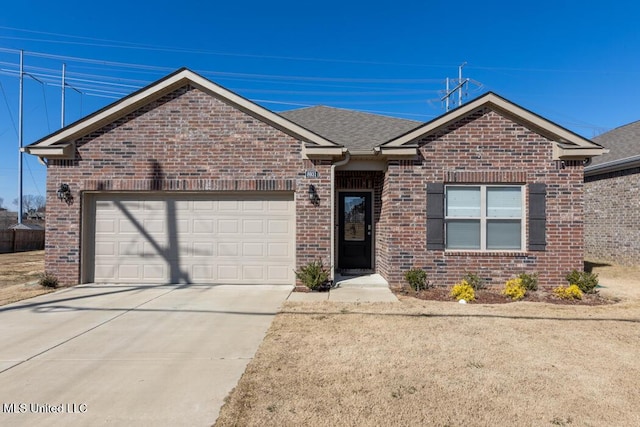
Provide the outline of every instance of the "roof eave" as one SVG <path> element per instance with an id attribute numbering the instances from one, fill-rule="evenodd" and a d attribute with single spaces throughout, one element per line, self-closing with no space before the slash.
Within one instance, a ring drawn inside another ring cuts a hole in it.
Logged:
<path id="1" fill-rule="evenodd" d="M 553 160 L 583 160 L 598 156 L 605 154 L 608 151 L 602 147 L 594 148 L 596 147 L 580 147 L 559 143 L 553 145 Z"/>
<path id="2" fill-rule="evenodd" d="M 41 158 L 54 159 L 73 159 L 75 156 L 75 142 L 68 142 L 66 143 L 59 143 L 55 145 L 43 146 L 29 146 L 22 148 L 22 151 Z"/>
<path id="3" fill-rule="evenodd" d="M 418 155 L 418 146 L 414 144 L 415 145 L 405 145 L 397 147 L 393 147 L 383 146 L 376 147 L 376 152 L 387 159 L 402 159 L 413 158 Z"/>
<path id="4" fill-rule="evenodd" d="M 604 163 L 596 165 L 591 165 L 586 167 L 584 173 L 585 176 L 593 176 L 611 172 L 619 171 L 637 167 L 640 167 L 640 155 L 619 159 Z"/>

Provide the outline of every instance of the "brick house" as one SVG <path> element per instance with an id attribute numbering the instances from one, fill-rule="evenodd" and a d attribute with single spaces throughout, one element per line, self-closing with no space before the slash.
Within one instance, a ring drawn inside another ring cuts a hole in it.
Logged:
<path id="1" fill-rule="evenodd" d="M 255 104 L 184 68 L 141 90 L 28 146 L 25 150 L 48 161 L 46 269 L 67 284 L 91 282 L 206 283 L 295 283 L 294 269 L 319 258 L 340 273 L 378 272 L 392 285 L 401 285 L 403 273 L 414 266 L 426 269 L 432 282 L 446 286 L 458 281 L 465 272 L 475 272 L 499 284 L 520 271 L 539 272 L 541 285 L 558 285 L 566 272 L 583 266 L 583 160 L 601 154 L 603 148 L 490 92 L 428 123 L 423 123 L 326 107 L 314 107 L 277 114 Z"/>
<path id="2" fill-rule="evenodd" d="M 640 120 L 617 128 L 593 139 L 598 143 L 608 149 L 608 153 L 594 159 L 585 169 L 585 247 L 586 255 L 591 261 L 612 262 L 624 265 L 638 265 L 640 258 Z"/>

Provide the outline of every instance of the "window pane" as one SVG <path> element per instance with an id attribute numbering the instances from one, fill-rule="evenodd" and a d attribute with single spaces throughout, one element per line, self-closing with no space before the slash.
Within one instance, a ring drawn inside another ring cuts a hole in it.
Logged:
<path id="1" fill-rule="evenodd" d="M 487 216 L 490 217 L 517 218 L 521 218 L 522 204 L 521 189 L 518 187 L 487 187 Z"/>
<path id="2" fill-rule="evenodd" d="M 508 249 L 521 250 L 521 221 L 505 220 L 489 220 L 487 223 L 487 235 L 486 237 L 488 250 L 503 250 Z"/>
<path id="3" fill-rule="evenodd" d="M 480 220 L 451 220 L 447 221 L 446 234 L 447 232 L 446 241 L 447 239 L 446 248 L 449 249 L 480 249 Z"/>
<path id="4" fill-rule="evenodd" d="M 447 187 L 446 192 L 447 213 L 445 214 L 449 217 L 479 217 L 481 212 L 480 209 L 481 198 L 480 187 Z"/>
<path id="5" fill-rule="evenodd" d="M 365 241 L 365 196 L 344 196 L 344 241 Z"/>

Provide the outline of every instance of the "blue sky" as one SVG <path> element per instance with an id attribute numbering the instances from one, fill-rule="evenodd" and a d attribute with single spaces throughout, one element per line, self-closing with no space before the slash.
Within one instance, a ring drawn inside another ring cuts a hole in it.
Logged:
<path id="1" fill-rule="evenodd" d="M 583 136 L 590 137 L 639 119 L 640 33 L 638 26 L 640 6 L 635 2 L 534 1 L 365 1 L 331 0 L 314 3 L 295 1 L 127 1 L 116 0 L 107 2 L 23 0 L 4 4 L 0 19 L 0 194 L 4 207 L 15 208 L 12 202 L 17 196 L 18 49 L 25 49 L 24 142 L 25 146 L 59 128 L 61 104 L 60 74 L 64 62 L 70 87 L 66 91 L 66 124 L 96 110 L 184 65 L 228 88 L 276 112 L 319 104 L 427 121 L 445 112 L 440 99 L 447 77 L 457 78 L 458 66 L 465 61 L 464 76 L 471 79 L 467 100 L 490 90 Z M 25 155 L 24 194 L 44 195 L 46 170 L 33 156 Z"/>

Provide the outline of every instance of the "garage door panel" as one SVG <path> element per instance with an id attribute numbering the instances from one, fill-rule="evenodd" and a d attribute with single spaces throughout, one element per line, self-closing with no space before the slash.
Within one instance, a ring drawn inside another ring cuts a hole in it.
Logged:
<path id="1" fill-rule="evenodd" d="M 106 233 L 111 234 L 115 232 L 116 227 L 113 219 L 106 219 L 104 220 L 97 220 L 95 225 L 96 233 Z"/>
<path id="2" fill-rule="evenodd" d="M 160 257 L 161 255 L 159 252 L 160 247 L 157 246 L 165 242 L 156 242 L 155 244 L 146 240 L 142 242 L 141 241 L 142 251 L 138 253 L 138 257 L 146 259 L 150 259 Z"/>
<path id="3" fill-rule="evenodd" d="M 159 263 L 148 263 L 143 266 L 143 277 L 140 281 L 150 281 L 159 282 L 164 280 L 167 275 L 167 269 L 165 264 Z"/>
<path id="4" fill-rule="evenodd" d="M 117 251 L 117 256 L 126 257 L 132 256 L 137 257 L 142 254 L 142 246 L 143 248 L 142 242 L 136 241 L 126 241 L 122 242 L 118 242 L 117 245 L 118 250 Z M 116 253 L 111 254 L 116 256 Z"/>
<path id="5" fill-rule="evenodd" d="M 226 282 L 240 282 L 241 278 L 239 265 L 233 264 L 228 264 L 226 265 L 222 264 L 217 266 L 217 277 L 219 281 Z"/>
<path id="6" fill-rule="evenodd" d="M 271 242 L 267 244 L 267 256 L 269 257 L 288 258 L 292 256 L 290 245 L 286 242 L 277 242 L 271 243 Z"/>
<path id="7" fill-rule="evenodd" d="M 192 257 L 213 257 L 215 252 L 214 249 L 214 244 L 210 242 L 194 242 L 192 245 Z"/>
<path id="8" fill-rule="evenodd" d="M 130 282 L 167 283 L 174 277 L 181 277 L 186 282 L 203 283 L 292 284 L 295 280 L 293 272 L 294 264 L 295 205 L 292 194 L 212 194 L 208 195 L 148 194 L 103 194 L 94 196 L 95 211 L 94 282 Z"/>
<path id="9" fill-rule="evenodd" d="M 286 235 L 290 233 L 290 222 L 283 219 L 276 219 L 274 220 L 268 220 L 268 233 L 271 235 L 275 234 Z"/>
<path id="10" fill-rule="evenodd" d="M 123 265 L 118 265 L 118 278 L 121 280 L 136 282 L 142 279 L 142 273 L 143 265 L 136 264 L 134 265 L 127 264 Z"/>
<path id="11" fill-rule="evenodd" d="M 264 220 L 260 219 L 248 219 L 242 221 L 242 230 L 243 234 L 263 234 L 265 229 Z"/>
<path id="12" fill-rule="evenodd" d="M 192 222 L 192 234 L 205 234 L 209 235 L 215 233 L 216 229 L 215 222 L 213 219 L 193 219 Z"/>
<path id="13" fill-rule="evenodd" d="M 271 282 L 284 282 L 289 281 L 292 274 L 292 270 L 286 267 L 280 266 L 267 266 L 267 280 Z"/>
<path id="14" fill-rule="evenodd" d="M 242 257 L 262 257 L 266 256 L 265 243 L 259 242 L 246 242 L 248 243 L 243 243 L 242 248 Z"/>
<path id="15" fill-rule="evenodd" d="M 102 243 L 96 245 L 95 251 L 96 255 L 105 256 L 114 256 L 116 255 L 115 246 L 116 246 L 114 242 L 100 242 Z"/>
<path id="16" fill-rule="evenodd" d="M 142 223 L 142 230 L 147 233 L 154 235 L 163 235 L 167 231 L 167 227 L 165 225 L 165 221 L 161 219 L 145 219 Z M 140 231 L 140 224 L 133 222 L 131 223 L 136 231 Z"/>
<path id="17" fill-rule="evenodd" d="M 218 206 L 217 207 L 219 212 L 223 213 L 236 212 L 236 213 L 240 211 L 240 202 L 237 200 L 221 200 L 217 202 Z"/>
<path id="18" fill-rule="evenodd" d="M 218 242 L 217 248 L 218 246 L 217 255 L 219 257 L 236 257 L 240 256 L 240 250 L 238 242 Z"/>

